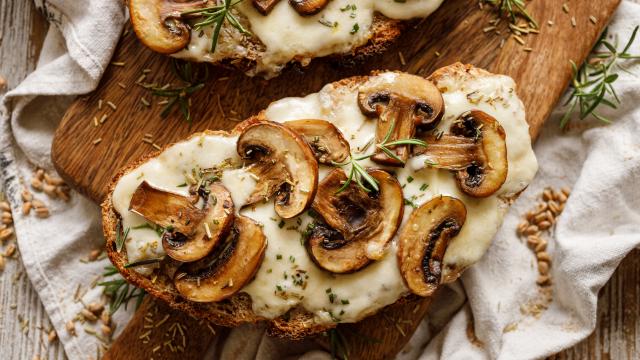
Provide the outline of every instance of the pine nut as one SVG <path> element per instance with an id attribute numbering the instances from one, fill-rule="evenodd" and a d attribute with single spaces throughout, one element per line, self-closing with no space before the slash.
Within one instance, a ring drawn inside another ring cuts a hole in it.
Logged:
<path id="1" fill-rule="evenodd" d="M 536 254 L 538 260 L 540 261 L 544 261 L 551 262 L 551 259 L 549 255 L 546 251 L 541 251 Z"/>
<path id="2" fill-rule="evenodd" d="M 538 226 L 534 225 L 530 225 L 525 231 L 524 234 L 527 235 L 532 235 L 536 234 L 539 230 Z"/>
<path id="3" fill-rule="evenodd" d="M 11 243 L 6 247 L 4 256 L 6 257 L 10 257 L 14 255 L 16 250 L 16 246 L 15 243 Z"/>
<path id="4" fill-rule="evenodd" d="M 29 215 L 30 212 L 32 207 L 32 203 L 30 202 L 24 202 L 22 206 L 22 211 L 23 215 Z"/>
<path id="5" fill-rule="evenodd" d="M 541 240 L 538 236 L 534 235 L 531 235 L 527 237 L 527 242 L 530 247 L 535 248 L 540 241 Z"/>
<path id="6" fill-rule="evenodd" d="M 96 315 L 99 313 L 102 313 L 104 309 L 104 305 L 102 304 L 93 302 L 88 305 L 87 308 L 89 311 Z"/>
<path id="7" fill-rule="evenodd" d="M 549 276 L 545 275 L 541 275 L 537 277 L 536 283 L 541 286 L 548 284 L 550 279 Z"/>
<path id="8" fill-rule="evenodd" d="M 51 330 L 48 335 L 48 342 L 50 343 L 56 340 L 57 338 L 57 332 L 56 334 L 55 330 Z"/>
<path id="9" fill-rule="evenodd" d="M 567 187 L 563 187 L 562 186 L 561 191 L 566 197 L 569 197 L 571 192 L 571 190 Z"/>
<path id="10" fill-rule="evenodd" d="M 111 317 L 110 316 L 109 311 L 105 310 L 103 310 L 101 315 L 100 318 L 103 324 L 108 325 L 109 325 L 111 321 Z"/>
<path id="11" fill-rule="evenodd" d="M 44 179 L 44 169 L 37 169 L 37 170 L 35 174 L 36 178 L 41 181 Z"/>
<path id="12" fill-rule="evenodd" d="M 56 186 L 48 184 L 47 184 L 43 186 L 43 191 L 49 196 L 54 198 L 57 197 L 56 190 Z"/>
<path id="13" fill-rule="evenodd" d="M 544 261 L 539 261 L 538 264 L 538 270 L 540 275 L 548 275 L 549 271 L 549 263 Z"/>
<path id="14" fill-rule="evenodd" d="M 543 251 L 545 251 L 547 246 L 547 241 L 543 239 L 540 239 L 540 240 L 537 245 L 536 245 L 534 250 L 535 250 L 536 253 Z"/>
<path id="15" fill-rule="evenodd" d="M 523 235 L 527 228 L 528 228 L 529 224 L 530 223 L 526 220 L 524 220 L 518 225 L 517 229 L 517 233 L 520 235 Z"/>
<path id="16" fill-rule="evenodd" d="M 43 182 L 36 178 L 32 178 L 31 181 L 31 186 L 34 190 L 38 191 L 42 191 L 43 189 Z"/>
<path id="17" fill-rule="evenodd" d="M 547 201 L 552 200 L 553 196 L 552 190 L 548 188 L 544 190 L 543 193 L 542 197 L 544 201 Z"/>
<path id="18" fill-rule="evenodd" d="M 77 336 L 76 335 L 75 323 L 72 321 L 68 321 L 65 326 L 68 333 L 73 336 Z"/>
<path id="19" fill-rule="evenodd" d="M 82 309 L 80 312 L 81 315 L 87 320 L 92 322 L 97 321 L 98 318 L 92 312 L 87 309 Z"/>
<path id="20" fill-rule="evenodd" d="M 0 230 L 0 241 L 4 242 L 13 236 L 14 232 L 12 228 L 6 228 L 2 230 Z"/>
<path id="21" fill-rule="evenodd" d="M 40 218 L 45 218 L 49 217 L 50 214 L 48 209 L 45 207 L 38 207 L 34 210 L 36 211 L 36 215 Z"/>
<path id="22" fill-rule="evenodd" d="M 56 176 L 51 176 L 45 173 L 44 176 L 45 182 L 51 185 L 58 186 L 64 184 L 64 181 L 60 178 Z"/>
<path id="23" fill-rule="evenodd" d="M 541 230 L 546 230 L 550 228 L 551 227 L 551 223 L 550 222 L 545 220 L 538 223 L 538 228 Z"/>
<path id="24" fill-rule="evenodd" d="M 11 210 L 10 204 L 6 201 L 1 201 L 0 204 L 0 210 L 5 211 L 6 211 L 10 212 Z"/>
<path id="25" fill-rule="evenodd" d="M 28 190 L 24 189 L 21 194 L 21 195 L 23 202 L 27 202 L 32 200 L 33 199 L 32 195 Z"/>

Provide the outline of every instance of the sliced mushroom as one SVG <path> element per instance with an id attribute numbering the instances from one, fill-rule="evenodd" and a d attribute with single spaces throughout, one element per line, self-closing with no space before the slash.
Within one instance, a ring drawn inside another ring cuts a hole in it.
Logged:
<path id="1" fill-rule="evenodd" d="M 286 219 L 295 217 L 303 212 L 310 206 L 316 191 L 318 180 L 318 165 L 312 151 L 303 138 L 290 129 L 280 124 L 268 121 L 261 121 L 248 126 L 241 133 L 237 143 L 237 152 L 245 160 L 252 162 L 249 169 L 254 175 L 257 182 L 257 187 L 247 201 L 248 204 L 264 201 L 275 195 L 275 211 L 281 217 Z"/>
<path id="2" fill-rule="evenodd" d="M 129 6 L 130 16 L 134 31 L 143 44 L 157 52 L 165 54 L 171 54 L 179 51 L 186 47 L 190 40 L 190 29 L 184 22 L 181 15 L 184 11 L 206 7 L 210 1 L 206 0 L 129 0 Z"/>
<path id="3" fill-rule="evenodd" d="M 304 138 L 311 148 L 318 162 L 325 164 L 340 163 L 345 161 L 350 156 L 350 146 L 339 129 L 329 121 L 313 119 L 307 119 L 303 120 L 297 120 L 285 122 L 284 125 L 291 129 Z"/>
<path id="4" fill-rule="evenodd" d="M 307 250 L 311 257 L 321 268 L 336 273 L 349 273 L 359 270 L 373 260 L 381 259 L 388 244 L 395 234 L 401 222 L 404 206 L 401 186 L 396 179 L 383 170 L 368 170 L 369 174 L 378 181 L 380 190 L 376 192 L 366 192 L 354 183 L 339 193 L 338 191 L 347 178 L 342 169 L 334 169 L 319 185 L 313 208 L 322 218 L 323 222 L 317 222 L 312 230 L 306 244 Z"/>
<path id="5" fill-rule="evenodd" d="M 207 185 L 199 192 L 207 195 L 201 207 L 196 206 L 190 198 L 155 188 L 149 185 L 146 181 L 141 183 L 134 193 L 130 203 L 130 210 L 164 229 L 162 240 L 163 247 L 168 256 L 176 260 L 184 262 L 191 262 L 204 258 L 227 234 L 234 217 L 233 204 L 230 194 L 222 185 L 215 183 Z"/>
<path id="6" fill-rule="evenodd" d="M 444 112 L 444 102 L 441 94 L 435 85 L 428 80 L 418 76 L 395 73 L 391 81 L 376 81 L 371 85 L 361 89 L 358 95 L 358 102 L 361 110 L 366 116 L 378 118 L 376 130 L 376 143 L 380 144 L 389 135 L 388 142 L 404 139 L 413 138 L 416 128 L 426 130 L 434 128 L 439 122 Z M 389 156 L 379 149 L 371 159 L 383 165 L 403 166 L 410 154 L 410 147 L 406 145 L 389 146 L 399 158 L 401 162 Z"/>
<path id="7" fill-rule="evenodd" d="M 268 15 L 275 6 L 276 5 L 281 1 L 279 0 L 252 0 L 253 5 L 257 11 L 261 13 L 263 15 Z"/>
<path id="8" fill-rule="evenodd" d="M 261 264 L 267 245 L 267 241 L 260 225 L 252 220 L 242 216 L 237 216 L 226 240 L 212 254 L 197 262 L 185 264 L 178 269 L 174 278 L 174 284 L 178 292 L 187 299 L 196 302 L 216 302 L 228 298 L 241 290 L 253 277 Z"/>
<path id="9" fill-rule="evenodd" d="M 429 201 L 413 211 L 400 233 L 397 256 L 399 269 L 406 284 L 412 293 L 424 297 L 431 296 L 441 283 L 443 259 L 450 240 L 457 235 L 464 224 L 466 219 L 466 209 L 463 203 L 456 198 L 445 196 L 440 196 Z"/>
<path id="10" fill-rule="evenodd" d="M 329 2 L 329 0 L 289 0 L 290 5 L 302 16 L 307 16 L 314 15 L 318 13 L 323 9 L 324 9 Z"/>
<path id="11" fill-rule="evenodd" d="M 437 168 L 448 169 L 454 171 L 460 188 L 467 194 L 474 197 L 487 197 L 499 190 L 506 180 L 508 172 L 508 164 L 505 131 L 493 117 L 479 110 L 474 110 L 461 115 L 451 127 L 451 135 L 444 135 L 440 137 L 429 136 L 425 139 L 428 144 L 426 148 L 414 149 L 414 155 L 422 154 L 426 156 L 428 165 Z"/>

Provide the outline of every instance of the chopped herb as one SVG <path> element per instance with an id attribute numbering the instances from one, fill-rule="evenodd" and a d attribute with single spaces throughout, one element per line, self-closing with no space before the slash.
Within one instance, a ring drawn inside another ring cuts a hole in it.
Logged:
<path id="1" fill-rule="evenodd" d="M 343 305 L 347 305 L 350 304 L 350 303 L 348 299 L 342 299 L 341 302 Z"/>
<path id="2" fill-rule="evenodd" d="M 277 254 L 276 257 L 277 260 L 281 260 L 282 259 L 282 255 L 281 254 Z"/>
<path id="3" fill-rule="evenodd" d="M 276 285 L 276 287 L 277 291 L 282 292 L 283 290 L 283 289 L 280 285 Z"/>
<path id="4" fill-rule="evenodd" d="M 407 178 L 407 182 L 410 183 L 415 179 L 411 176 L 408 176 Z"/>
<path id="5" fill-rule="evenodd" d="M 178 187 L 186 187 L 187 185 L 186 181 L 185 183 L 183 183 L 176 186 Z"/>
<path id="6" fill-rule="evenodd" d="M 406 198 L 404 198 L 404 204 L 407 205 L 408 205 L 415 209 L 419 207 L 411 200 Z"/>
<path id="7" fill-rule="evenodd" d="M 357 33 L 358 32 L 360 28 L 358 23 L 355 23 L 352 28 L 350 32 L 351 35 L 352 33 L 352 35 Z"/>
<path id="8" fill-rule="evenodd" d="M 279 228 L 283 228 L 285 224 L 285 221 L 283 220 L 281 220 L 278 225 Z"/>
<path id="9" fill-rule="evenodd" d="M 292 263 L 296 262 L 295 261 L 295 257 L 291 255 L 289 258 L 289 261 Z"/>

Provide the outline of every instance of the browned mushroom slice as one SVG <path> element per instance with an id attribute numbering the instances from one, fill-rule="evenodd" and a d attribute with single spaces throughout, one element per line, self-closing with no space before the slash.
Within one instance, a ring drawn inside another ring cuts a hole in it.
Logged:
<path id="1" fill-rule="evenodd" d="M 456 136 L 462 136 L 474 139 L 479 145 L 480 151 L 477 160 L 464 170 L 458 171 L 456 175 L 460 188 L 469 195 L 476 197 L 487 197 L 499 190 L 506 180 L 508 173 L 508 163 L 505 131 L 495 118 L 481 111 L 475 110 L 461 115 L 459 120 L 452 125 L 451 133 Z"/>
<path id="2" fill-rule="evenodd" d="M 289 0 L 290 5 L 301 15 L 306 16 L 314 15 L 318 13 L 323 9 L 324 9 L 329 2 L 329 0 Z"/>
<path id="3" fill-rule="evenodd" d="M 444 135 L 438 136 L 429 135 L 421 138 L 429 145 L 426 147 L 414 147 L 412 154 L 413 156 L 422 155 L 426 156 L 425 164 L 431 167 L 452 170 L 464 170 L 476 161 L 480 155 L 481 148 L 477 142 L 473 139 L 459 136 Z"/>
<path id="4" fill-rule="evenodd" d="M 169 0 L 129 0 L 129 8 L 132 25 L 135 32 L 139 39 L 148 47 L 157 52 L 165 54 L 171 54 L 179 51 L 186 47 L 190 40 L 190 29 L 183 21 L 181 16 L 182 12 L 198 8 L 207 7 L 208 0 L 193 0 L 189 1 Z"/>
<path id="5" fill-rule="evenodd" d="M 316 223 L 310 234 L 306 247 L 311 257 L 321 268 L 336 273 L 347 273 L 357 271 L 373 260 L 381 259 L 388 244 L 395 234 L 401 222 L 404 207 L 401 187 L 397 180 L 385 171 L 379 170 L 368 170 L 369 174 L 378 181 L 380 190 L 376 192 L 366 192 L 353 183 L 341 192 L 337 192 L 347 178 L 342 169 L 334 169 L 319 185 L 313 208 L 322 218 L 323 222 Z"/>
<path id="6" fill-rule="evenodd" d="M 285 122 L 284 125 L 293 130 L 304 138 L 311 148 L 318 162 L 325 164 L 340 163 L 345 161 L 350 156 L 350 146 L 338 128 L 330 122 L 323 120 L 309 119 L 297 120 Z"/>
<path id="7" fill-rule="evenodd" d="M 435 85 L 428 80 L 418 76 L 398 73 L 394 74 L 392 81 L 380 81 L 361 89 L 358 95 L 358 102 L 361 110 L 366 116 L 378 118 L 376 133 L 376 143 L 380 144 L 389 134 L 388 141 L 413 138 L 416 128 L 424 130 L 432 129 L 438 124 L 444 112 L 444 102 L 441 94 Z M 401 161 L 394 159 L 378 149 L 372 160 L 385 165 L 398 166 L 403 166 L 410 154 L 410 145 L 405 145 L 389 146 Z"/>
<path id="8" fill-rule="evenodd" d="M 228 238 L 212 253 L 202 260 L 192 263 L 185 264 L 178 269 L 174 278 L 174 284 L 178 292 L 187 299 L 196 302 L 216 302 L 228 298 L 241 290 L 253 277 L 261 264 L 267 245 L 267 241 L 260 225 L 248 218 L 237 215 Z"/>
<path id="9" fill-rule="evenodd" d="M 318 165 L 312 151 L 303 138 L 290 129 L 280 124 L 268 121 L 261 121 L 253 124 L 245 128 L 240 135 L 237 144 L 237 151 L 240 156 L 251 163 L 250 170 L 255 176 L 257 182 L 257 186 L 246 203 L 250 204 L 266 200 L 275 194 L 275 211 L 282 218 L 292 218 L 302 213 L 310 206 L 316 191 L 318 180 Z"/>
<path id="10" fill-rule="evenodd" d="M 275 6 L 276 5 L 281 1 L 279 0 L 252 0 L 253 5 L 257 11 L 261 13 L 263 15 L 268 15 Z"/>
<path id="11" fill-rule="evenodd" d="M 198 260 L 208 255 L 211 251 L 227 234 L 234 217 L 233 204 L 229 193 L 224 186 L 216 183 L 208 185 L 199 192 L 207 195 L 203 200 L 203 207 L 196 207 L 190 198 L 151 187 L 147 182 L 143 182 L 134 193 L 130 205 L 130 210 L 142 216 L 147 220 L 165 229 L 162 238 L 163 247 L 168 256 L 176 260 L 184 262 L 190 262 Z"/>
<path id="12" fill-rule="evenodd" d="M 445 196 L 440 196 L 429 201 L 413 211 L 400 233 L 397 256 L 399 269 L 406 284 L 412 293 L 424 297 L 431 296 L 441 283 L 443 259 L 450 240 L 457 235 L 464 224 L 466 219 L 466 209 L 463 203 L 456 198 Z"/>

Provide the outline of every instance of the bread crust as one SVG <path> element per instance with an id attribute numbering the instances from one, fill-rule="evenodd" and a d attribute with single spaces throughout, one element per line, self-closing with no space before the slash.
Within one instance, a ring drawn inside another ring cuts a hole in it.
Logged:
<path id="1" fill-rule="evenodd" d="M 286 314 L 275 319 L 266 319 L 253 313 L 250 296 L 245 293 L 239 293 L 219 303 L 198 303 L 189 301 L 181 297 L 174 287 L 172 279 L 163 271 L 163 267 L 170 268 L 175 265 L 169 260 L 163 261 L 154 282 L 149 278 L 124 267 L 127 262 L 126 247 L 117 253 L 115 242 L 116 234 L 116 226 L 119 221 L 119 217 L 114 208 L 111 200 L 114 189 L 121 177 L 151 159 L 156 157 L 175 143 L 171 143 L 143 157 L 123 168 L 115 175 L 108 188 L 108 194 L 102 205 L 103 232 L 105 237 L 108 257 L 126 280 L 138 287 L 143 289 L 153 296 L 164 301 L 174 308 L 186 312 L 194 317 L 208 320 L 218 325 L 231 327 L 246 323 L 267 322 L 267 332 L 271 335 L 296 340 L 320 333 L 336 326 L 338 324 L 318 324 L 314 322 L 313 314 L 300 307 L 294 308 Z M 459 77 L 488 75 L 487 71 L 470 66 L 457 63 L 437 70 L 428 78 L 436 83 L 441 78 L 445 76 Z M 180 142 L 202 135 L 215 135 L 232 136 L 237 135 L 250 124 L 267 119 L 263 111 L 238 124 L 229 132 L 208 130 L 194 134 Z M 358 76 L 344 79 L 331 83 L 335 87 L 356 87 L 367 81 L 370 76 L 374 76 L 384 71 L 375 71 L 369 76 Z M 447 279 L 442 282 L 449 282 L 456 279 L 465 269 L 457 269 L 456 274 Z M 391 306 L 402 303 L 407 299 L 402 297 Z"/>

